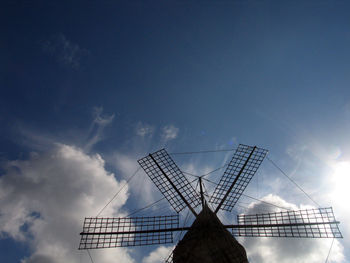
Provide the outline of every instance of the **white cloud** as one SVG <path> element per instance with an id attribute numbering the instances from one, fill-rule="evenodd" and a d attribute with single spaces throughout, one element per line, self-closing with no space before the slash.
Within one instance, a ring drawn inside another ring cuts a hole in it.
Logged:
<path id="1" fill-rule="evenodd" d="M 113 174 L 104 169 L 104 160 L 98 155 L 87 155 L 81 150 L 72 146 L 59 144 L 49 152 L 37 154 L 32 154 L 28 160 L 9 161 L 4 168 L 5 173 L 0 179 L 0 232 L 10 237 L 28 244 L 32 250 L 32 255 L 22 261 L 27 263 L 52 262 L 80 262 L 81 252 L 77 250 L 79 242 L 79 234 L 85 216 L 95 216 L 99 211 L 109 200 L 124 182 L 117 182 Z M 98 263 L 115 261 L 124 262 L 133 262 L 125 249 L 112 249 L 101 251 L 94 251 L 91 255 L 98 255 Z M 105 209 L 104 214 L 111 216 L 122 216 L 118 210 L 125 204 L 128 196 L 126 187 L 112 203 Z M 84 262 L 88 260 L 87 255 L 83 253 Z"/>
<path id="2" fill-rule="evenodd" d="M 315 263 L 324 262 L 327 257 L 332 240 L 330 239 L 323 239 L 281 238 L 244 238 L 241 242 L 246 249 L 250 263 L 263 263 L 267 262 L 272 263 L 290 263 L 294 262 L 303 263 Z M 262 202 L 253 202 L 248 208 L 245 214 L 254 214 L 280 211 L 281 209 L 268 205 Z M 269 195 L 261 199 L 272 204 L 294 210 L 309 208 L 311 207 L 301 206 L 299 207 L 285 201 L 279 197 L 274 195 Z M 328 262 L 343 262 L 344 258 L 343 251 L 343 247 L 338 240 L 334 240 L 334 243 L 330 257 Z"/>
<path id="3" fill-rule="evenodd" d="M 174 139 L 178 136 L 179 130 L 179 128 L 178 128 L 173 125 L 167 125 L 162 128 L 162 139 L 166 142 Z"/>
<path id="4" fill-rule="evenodd" d="M 142 263 L 164 263 L 165 261 L 168 257 L 173 249 L 173 246 L 169 247 L 160 246 L 160 247 L 153 251 L 147 256 L 142 260 Z"/>
<path id="5" fill-rule="evenodd" d="M 45 52 L 55 57 L 59 63 L 74 69 L 79 69 L 80 67 L 82 58 L 89 54 L 88 50 L 82 48 L 77 44 L 67 39 L 65 35 L 61 34 L 53 35 L 50 40 L 44 41 L 42 47 Z"/>
<path id="6" fill-rule="evenodd" d="M 129 182 L 129 188 L 132 194 L 132 197 L 138 199 L 138 206 L 144 206 L 154 202 L 159 198 L 159 192 L 157 188 L 150 179 L 140 167 L 135 156 L 130 154 L 126 154 L 119 152 L 115 152 L 110 159 L 111 164 L 115 167 L 122 177 L 126 180 L 135 173 L 136 169 L 140 169 L 136 176 L 133 180 Z"/>
<path id="7" fill-rule="evenodd" d="M 142 138 L 149 136 L 147 137 L 152 137 L 153 134 L 155 129 L 154 127 L 148 124 L 140 122 L 138 122 L 136 126 L 136 134 L 141 137 L 144 137 Z"/>

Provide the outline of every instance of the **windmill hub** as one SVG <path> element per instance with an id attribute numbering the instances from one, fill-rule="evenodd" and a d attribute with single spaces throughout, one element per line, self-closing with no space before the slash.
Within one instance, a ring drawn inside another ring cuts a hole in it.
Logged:
<path id="1" fill-rule="evenodd" d="M 238 242 L 223 225 L 218 218 L 215 213 L 211 211 L 206 204 L 192 225 L 190 229 L 176 247 L 173 253 L 173 263 L 180 263 L 185 262 L 192 263 L 196 262 L 207 263 L 215 263 L 219 262 L 226 263 L 244 263 L 248 262 L 245 249 Z"/>

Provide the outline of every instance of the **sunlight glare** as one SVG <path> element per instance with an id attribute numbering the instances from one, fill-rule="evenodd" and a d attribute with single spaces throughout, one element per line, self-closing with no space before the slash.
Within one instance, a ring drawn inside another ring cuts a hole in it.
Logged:
<path id="1" fill-rule="evenodd" d="M 340 162 L 335 165 L 334 172 L 332 176 L 332 179 L 334 186 L 333 194 L 332 195 L 336 202 L 338 202 L 342 204 L 344 204 L 349 200 L 350 196 L 350 163 L 343 161 L 345 162 Z"/>

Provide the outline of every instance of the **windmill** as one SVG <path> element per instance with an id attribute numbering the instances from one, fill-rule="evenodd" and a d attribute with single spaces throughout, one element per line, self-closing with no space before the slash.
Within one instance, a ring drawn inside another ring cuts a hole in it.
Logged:
<path id="1" fill-rule="evenodd" d="M 219 211 L 231 211 L 234 207 L 266 156 L 268 151 L 261 148 L 240 144 L 236 150 L 224 173 L 211 196 L 207 202 L 203 190 L 202 177 L 198 177 L 200 189 L 199 194 L 193 187 L 167 152 L 163 149 L 148 155 L 137 161 L 167 200 L 177 214 L 162 216 L 114 218 L 97 217 L 85 218 L 80 242 L 79 249 L 90 249 L 168 244 L 173 242 L 173 233 L 177 231 L 187 231 L 182 240 L 178 243 L 166 262 L 181 263 L 191 263 L 195 262 L 208 263 L 243 263 L 248 261 L 244 247 L 234 238 L 238 236 L 249 237 L 277 237 L 300 238 L 342 238 L 339 228 L 331 207 L 249 215 L 238 215 L 236 224 L 226 225 L 222 224 L 217 215 Z M 185 207 L 189 209 L 196 218 L 191 226 L 179 226 L 179 214 Z M 216 208 L 212 210 L 208 207 L 208 203 Z"/>

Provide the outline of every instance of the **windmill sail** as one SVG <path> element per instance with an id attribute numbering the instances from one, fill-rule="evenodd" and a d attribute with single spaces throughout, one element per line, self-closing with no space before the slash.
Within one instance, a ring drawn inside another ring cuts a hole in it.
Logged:
<path id="1" fill-rule="evenodd" d="M 271 213 L 252 215 L 238 215 L 237 218 L 238 226 L 232 228 L 232 233 L 234 236 L 257 237 L 286 237 L 309 238 L 343 238 L 338 227 L 339 222 L 335 219 L 332 208 L 320 208 L 318 209 L 313 209 L 290 211 Z"/>
<path id="2" fill-rule="evenodd" d="M 92 249 L 117 247 L 138 246 L 147 245 L 173 243 L 173 233 L 172 229 L 179 227 L 179 215 L 172 215 L 170 216 L 136 217 L 124 218 L 85 218 L 83 226 L 83 231 L 81 234 L 81 239 L 79 249 Z"/>
<path id="3" fill-rule="evenodd" d="M 215 204 L 219 204 L 215 212 L 217 212 L 220 208 L 227 211 L 231 211 L 254 175 L 265 157 L 268 151 L 264 149 L 241 144 L 240 144 L 237 149 L 232 159 L 226 169 L 221 179 L 209 201 L 210 203 Z"/>
<path id="4" fill-rule="evenodd" d="M 137 161 L 143 169 L 175 210 L 176 212 L 180 212 L 187 206 L 195 213 L 192 207 L 197 207 L 200 203 L 200 196 L 191 185 L 190 183 L 166 151 L 162 149 Z"/>

